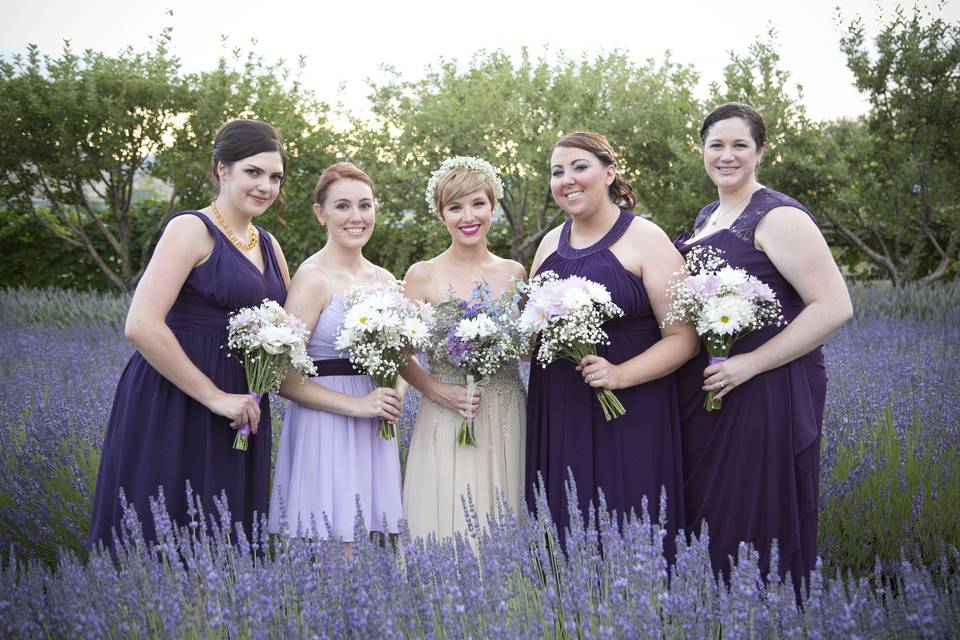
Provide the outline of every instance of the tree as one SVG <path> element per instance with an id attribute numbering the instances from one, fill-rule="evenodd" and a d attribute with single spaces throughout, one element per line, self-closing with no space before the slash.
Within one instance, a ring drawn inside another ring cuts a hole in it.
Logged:
<path id="1" fill-rule="evenodd" d="M 638 67 L 622 51 L 574 62 L 561 55 L 534 60 L 525 49 L 516 64 L 505 52 L 479 53 L 463 68 L 454 61 L 443 60 L 428 69 L 424 79 L 411 83 L 394 74 L 383 84 L 371 84 L 373 122 L 355 122 L 351 142 L 358 157 L 365 158 L 382 195 L 383 221 L 392 230 L 382 240 L 392 245 L 390 265 L 398 272 L 416 256 L 431 255 L 447 243 L 439 227 L 427 219 L 424 190 L 428 177 L 444 158 L 453 155 L 478 155 L 490 160 L 498 169 L 506 186 L 501 208 L 504 225 L 496 225 L 490 239 L 495 249 L 527 263 L 544 234 L 563 219 L 549 191 L 549 159 L 554 143 L 563 133 L 589 128 L 606 134 L 618 153 L 624 173 L 638 191 L 641 212 L 669 222 L 690 199 L 686 185 L 676 179 L 677 158 L 691 151 L 687 131 L 701 110 L 692 93 L 698 77 L 690 67 L 675 64 L 668 58 L 661 64 L 650 61 Z"/>
<path id="2" fill-rule="evenodd" d="M 67 44 L 59 58 L 41 55 L 35 46 L 9 60 L 0 60 L 0 119 L 17 125 L 0 128 L 0 205 L 16 214 L 33 219 L 66 245 L 84 248 L 111 284 L 127 291 L 135 287 L 145 267 L 151 249 L 169 216 L 177 209 L 203 207 L 214 195 L 209 153 L 216 129 L 226 120 L 238 117 L 260 118 L 278 126 L 291 159 L 288 193 L 296 209 L 309 211 L 309 182 L 332 155 L 333 136 L 325 125 L 326 106 L 315 99 L 283 61 L 267 65 L 260 56 L 237 49 L 221 58 L 215 71 L 181 75 L 178 60 L 169 53 L 172 32 L 165 28 L 154 41 L 154 50 L 142 54 L 128 48 L 114 57 L 89 50 L 77 56 Z M 135 202 L 133 185 L 146 177 L 158 178 L 166 188 L 166 206 Z M 300 224 L 294 229 L 281 227 L 278 236 L 290 238 L 295 258 L 316 248 Z"/>
<path id="3" fill-rule="evenodd" d="M 871 57 L 862 21 L 858 17 L 848 24 L 840 43 L 859 89 L 866 93 L 872 107 L 860 131 L 855 125 L 834 127 L 833 133 L 848 167 L 864 175 L 860 199 L 824 212 L 848 241 L 884 270 L 895 285 L 914 278 L 923 283 L 936 281 L 955 271 L 960 243 L 960 155 L 956 141 L 960 139 L 960 24 L 947 22 L 916 7 L 909 14 L 899 8 L 873 41 L 876 53 Z"/>
<path id="4" fill-rule="evenodd" d="M 151 158 L 159 151 L 188 100 L 188 91 L 178 76 L 178 61 L 168 53 L 169 30 L 156 39 L 154 51 L 140 54 L 128 49 L 113 57 L 89 50 L 78 56 L 66 45 L 59 59 L 41 55 L 33 45 L 24 56 L 14 55 L 12 61 L 0 60 L 0 119 L 9 125 L 0 128 L 0 145 L 5 150 L 0 159 L 0 198 L 7 208 L 35 220 L 67 245 L 84 248 L 113 285 L 126 289 L 136 282 L 141 271 L 140 257 L 135 250 L 131 214 L 134 180 L 149 169 Z M 95 242 L 92 233 L 107 240 L 107 252 Z"/>

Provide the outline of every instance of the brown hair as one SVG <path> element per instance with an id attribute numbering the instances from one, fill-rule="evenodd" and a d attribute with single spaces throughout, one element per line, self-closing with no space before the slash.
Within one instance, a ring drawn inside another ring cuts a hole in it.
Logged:
<path id="1" fill-rule="evenodd" d="M 284 189 L 287 177 L 287 158 L 278 131 L 271 125 L 263 121 L 248 119 L 238 119 L 229 121 L 221 126 L 215 136 L 212 154 L 212 171 L 216 184 L 216 195 L 220 192 L 220 179 L 217 166 L 222 163 L 228 168 L 238 161 L 264 152 L 276 152 L 280 154 L 283 170 L 278 198 L 281 213 L 285 207 L 286 201 Z"/>
<path id="2" fill-rule="evenodd" d="M 608 186 L 608 193 L 612 202 L 623 206 L 627 209 L 632 210 L 637 206 L 637 196 L 635 190 L 620 174 L 613 148 L 605 137 L 598 133 L 586 131 L 579 131 L 567 134 L 560 138 L 554 146 L 559 147 L 576 148 L 587 151 L 598 157 L 604 166 L 614 166 L 616 171 L 613 182 Z"/>
<path id="3" fill-rule="evenodd" d="M 352 163 L 348 162 L 338 162 L 329 166 L 322 172 L 314 189 L 314 201 L 322 207 L 329 187 L 335 182 L 340 179 L 350 179 L 362 182 L 369 186 L 373 195 L 375 201 L 376 197 L 375 189 L 371 179 L 365 172 Z"/>
<path id="4" fill-rule="evenodd" d="M 446 174 L 439 182 L 434 192 L 434 199 L 436 207 L 436 216 L 442 220 L 442 209 L 444 205 L 455 199 L 482 189 L 489 201 L 493 210 L 497 208 L 496 188 L 490 177 L 484 173 L 467 167 L 455 167 Z"/>
<path id="5" fill-rule="evenodd" d="M 720 121 L 735 117 L 743 119 L 748 126 L 758 151 L 764 147 L 767 141 L 767 130 L 762 116 L 752 107 L 746 104 L 737 102 L 729 102 L 720 105 L 713 109 L 706 117 L 700 130 L 701 145 L 703 145 L 713 125 Z"/>

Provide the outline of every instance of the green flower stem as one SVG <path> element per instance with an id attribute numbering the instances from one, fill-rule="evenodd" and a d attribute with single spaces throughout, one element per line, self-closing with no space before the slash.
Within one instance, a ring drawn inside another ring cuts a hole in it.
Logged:
<path id="1" fill-rule="evenodd" d="M 625 415 L 626 411 L 623 405 L 611 390 L 607 389 L 596 389 L 595 392 L 599 401 L 604 414 L 605 420 L 608 422 L 620 416 Z M 574 363 L 575 365 L 579 365 L 582 359 L 588 355 L 596 355 L 595 345 L 590 345 L 578 343 L 562 351 L 560 356 Z"/>

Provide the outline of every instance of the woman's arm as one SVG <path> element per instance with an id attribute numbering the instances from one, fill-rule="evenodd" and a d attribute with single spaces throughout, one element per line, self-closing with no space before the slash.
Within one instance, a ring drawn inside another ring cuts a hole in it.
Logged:
<path id="1" fill-rule="evenodd" d="M 281 384 L 279 394 L 305 407 L 353 417 L 379 417 L 395 422 L 399 417 L 402 404 L 400 396 L 394 389 L 377 388 L 365 396 L 358 397 L 334 391 L 313 380 L 301 380 L 297 374 L 289 374 Z M 285 309 L 305 323 L 309 332 L 313 332 L 320 315 L 332 298 L 332 291 L 320 265 L 309 261 L 299 267 L 291 282 L 286 301 Z"/>
<path id="2" fill-rule="evenodd" d="M 201 403 L 212 412 L 230 419 L 232 427 L 248 424 L 255 433 L 261 416 L 259 407 L 249 395 L 227 393 L 218 388 L 188 357 L 165 320 L 191 270 L 209 256 L 214 244 L 205 224 L 194 215 L 183 215 L 168 222 L 134 294 L 125 324 L 125 334 L 151 366 L 188 396 Z"/>
<path id="3" fill-rule="evenodd" d="M 419 363 L 413 355 L 400 370 L 400 374 L 404 380 L 434 402 L 457 412 L 464 417 L 472 417 L 479 409 L 481 389 L 476 389 L 470 398 L 465 386 L 442 383 L 433 378 Z M 431 281 L 425 264 L 421 262 L 411 266 L 405 277 L 405 293 L 408 298 L 428 302 L 431 286 Z"/>
<path id="4" fill-rule="evenodd" d="M 761 221 L 755 233 L 755 241 L 782 275 L 797 291 L 805 305 L 800 314 L 781 332 L 753 351 L 732 357 L 722 363 L 706 368 L 704 389 L 720 391 L 720 382 L 724 384 L 723 390 L 716 394 L 716 398 L 721 398 L 732 389 L 758 374 L 778 367 L 806 354 L 821 345 L 851 317 L 853 312 L 848 290 L 826 242 L 816 225 L 805 212 L 793 207 L 780 207 L 769 212 Z"/>
<path id="5" fill-rule="evenodd" d="M 580 372 L 592 387 L 614 389 L 634 386 L 660 378 L 674 371 L 697 353 L 699 344 L 695 330 L 689 324 L 675 323 L 661 329 L 661 339 L 636 356 L 616 366 L 597 356 L 588 356 L 581 361 Z M 615 254 L 628 270 L 640 275 L 655 317 L 661 324 L 670 306 L 667 290 L 675 273 L 684 267 L 684 260 L 663 231 L 652 223 L 638 219 L 629 228 L 622 242 L 617 242 Z"/>

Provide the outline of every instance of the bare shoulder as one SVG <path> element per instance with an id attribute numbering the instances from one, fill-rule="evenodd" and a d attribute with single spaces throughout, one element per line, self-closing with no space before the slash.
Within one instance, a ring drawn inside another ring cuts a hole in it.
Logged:
<path id="1" fill-rule="evenodd" d="M 526 271 L 522 264 L 512 259 L 505 259 L 510 277 L 520 280 L 525 280 L 527 275 Z"/>
<path id="2" fill-rule="evenodd" d="M 791 206 L 783 206 L 772 209 L 761 219 L 756 228 L 754 236 L 756 245 L 762 250 L 769 253 L 770 249 L 776 250 L 791 247 L 808 247 L 816 244 L 825 243 L 821 232 L 811 217 L 804 210 Z"/>
<path id="3" fill-rule="evenodd" d="M 163 232 L 163 236 L 175 236 L 179 239 L 184 236 L 203 236 L 210 237 L 207 226 L 199 216 L 204 215 L 198 212 L 196 215 L 188 214 L 178 215 L 170 220 L 166 225 Z"/>
<path id="4" fill-rule="evenodd" d="M 665 242 L 670 243 L 670 239 L 660 226 L 653 222 L 640 216 L 636 216 L 623 236 L 627 239 L 634 242 L 647 242 L 660 243 Z"/>
<path id="5" fill-rule="evenodd" d="M 385 268 L 378 265 L 373 265 L 374 269 L 381 281 L 386 282 L 390 282 L 396 280 L 396 276 L 391 272 Z"/>
<path id="6" fill-rule="evenodd" d="M 431 280 L 429 270 L 429 265 L 425 262 L 418 262 L 411 265 L 408 269 L 404 277 L 404 289 L 407 297 L 422 300 L 428 300 Z"/>
<path id="7" fill-rule="evenodd" d="M 214 239 L 203 220 L 199 219 L 198 215 L 179 215 L 169 221 L 165 227 L 158 244 L 159 254 L 174 254 L 198 261 L 207 257 L 213 249 Z"/>
<path id="8" fill-rule="evenodd" d="M 308 292 L 312 295 L 320 295 L 329 296 L 331 291 L 329 279 L 322 264 L 313 255 L 300 265 L 292 278 L 290 287 L 291 291 L 296 287 L 299 292 Z"/>
<path id="9" fill-rule="evenodd" d="M 546 233 L 539 243 L 536 253 L 534 257 L 531 269 L 531 273 L 536 273 L 543 262 L 547 257 L 557 250 L 563 225 L 560 225 Z"/>

